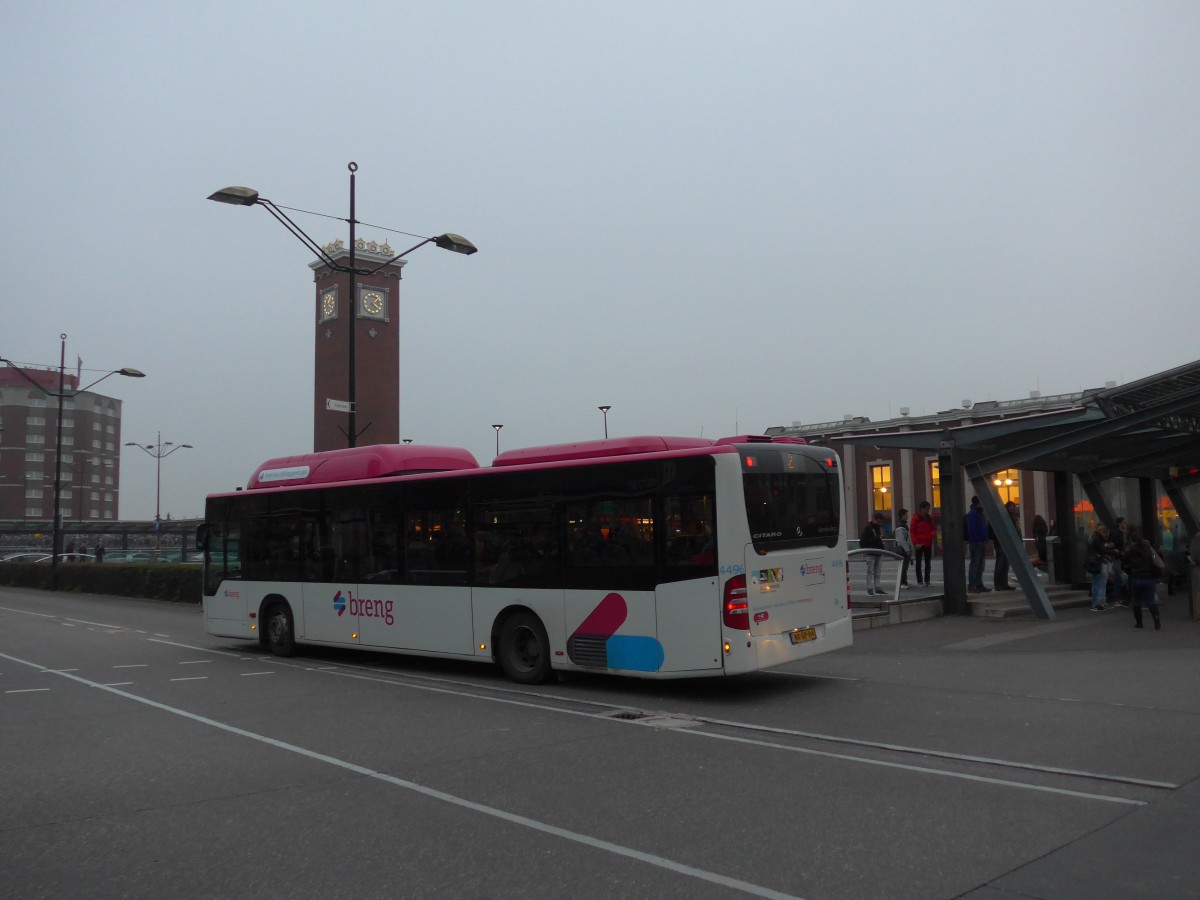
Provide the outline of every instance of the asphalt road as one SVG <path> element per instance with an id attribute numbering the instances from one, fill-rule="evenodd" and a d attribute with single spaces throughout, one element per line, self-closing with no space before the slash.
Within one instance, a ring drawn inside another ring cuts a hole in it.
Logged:
<path id="1" fill-rule="evenodd" d="M 0 588 L 0 897 L 577 898 L 1012 898 L 1200 897 L 1200 780 L 1200 623 L 1185 622 L 1182 602 L 1167 606 L 1163 631 L 1134 630 L 1128 611 L 1063 610 L 1056 622 L 944 619 L 858 633 L 854 648 L 786 668 L 736 679 L 660 682 L 578 676 L 536 690 L 516 687 L 487 666 L 372 654 L 314 651 L 285 661 L 204 633 L 198 607 Z"/>

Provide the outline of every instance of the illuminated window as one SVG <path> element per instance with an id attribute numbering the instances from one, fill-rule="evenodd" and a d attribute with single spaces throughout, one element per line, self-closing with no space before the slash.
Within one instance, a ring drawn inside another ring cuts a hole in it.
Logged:
<path id="1" fill-rule="evenodd" d="M 936 510 L 941 508 L 940 466 L 938 461 L 934 460 L 929 463 L 929 480 L 931 495 L 931 500 L 932 508 Z"/>
<path id="2" fill-rule="evenodd" d="M 1006 504 L 1011 501 L 1020 505 L 1020 496 L 1019 475 L 1017 469 L 1006 469 L 994 474 L 991 480 L 998 494 L 1001 503 Z"/>
<path id="3" fill-rule="evenodd" d="M 893 509 L 892 490 L 892 466 L 887 464 L 870 465 L 872 488 L 872 514 L 876 512 L 887 513 Z"/>

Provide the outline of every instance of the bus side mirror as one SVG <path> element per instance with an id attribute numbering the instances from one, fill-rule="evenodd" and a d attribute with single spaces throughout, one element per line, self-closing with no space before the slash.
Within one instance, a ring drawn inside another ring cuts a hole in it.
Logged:
<path id="1" fill-rule="evenodd" d="M 206 523 L 200 523 L 196 529 L 196 550 L 207 550 L 210 532 L 210 526 Z"/>

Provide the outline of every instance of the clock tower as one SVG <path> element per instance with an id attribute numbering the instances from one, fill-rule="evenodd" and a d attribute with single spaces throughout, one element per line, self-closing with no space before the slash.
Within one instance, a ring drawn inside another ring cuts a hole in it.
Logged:
<path id="1" fill-rule="evenodd" d="M 355 328 L 355 390 L 357 397 L 357 446 L 399 442 L 399 284 L 405 260 L 398 260 L 367 276 L 334 271 L 322 260 L 309 263 L 314 272 L 315 291 L 314 414 L 314 452 L 347 448 L 349 382 L 349 328 Z M 356 238 L 355 245 L 356 264 L 370 269 L 390 259 L 396 253 L 389 244 Z M 337 263 L 349 257 L 349 250 L 340 238 L 322 248 Z"/>

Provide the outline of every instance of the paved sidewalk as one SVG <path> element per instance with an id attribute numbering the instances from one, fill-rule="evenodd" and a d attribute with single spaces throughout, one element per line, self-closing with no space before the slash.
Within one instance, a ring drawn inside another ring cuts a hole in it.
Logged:
<path id="1" fill-rule="evenodd" d="M 1191 620 L 1187 599 L 1178 593 L 1160 603 L 1164 628 L 1155 632 L 1148 615 L 1145 629 L 1135 630 L 1131 610 L 1118 607 L 1097 615 L 1084 607 L 1060 610 L 1056 621 L 950 616 L 902 627 L 873 629 L 856 633 L 853 647 L 830 656 L 831 672 L 918 683 L 952 672 L 956 690 L 1000 692 L 1017 702 L 1039 698 L 1068 698 L 1095 709 L 1097 733 L 1104 734 L 1105 715 L 1144 716 L 1147 721 L 1183 734 L 1194 732 L 1200 719 L 1200 622 Z M 1200 898 L 1200 855 L 1195 850 L 1200 831 L 1200 753 L 1192 753 L 1173 760 L 1175 789 L 1105 826 L 962 895 L 973 900 L 1098 900 L 1140 898 Z M 1137 772 L 1150 763 L 1144 751 L 1114 743 L 1098 747 L 1116 769 Z M 932 848 L 929 865 L 936 865 L 937 850 Z M 1047 736 L 1047 741 L 1064 739 L 1062 735 Z"/>

